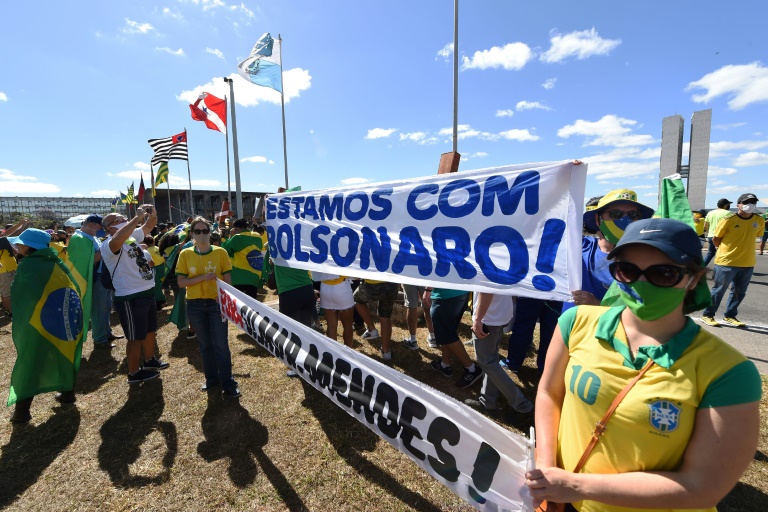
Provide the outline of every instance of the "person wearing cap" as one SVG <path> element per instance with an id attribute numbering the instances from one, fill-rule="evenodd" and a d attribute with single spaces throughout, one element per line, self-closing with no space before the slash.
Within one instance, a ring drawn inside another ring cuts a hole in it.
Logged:
<path id="1" fill-rule="evenodd" d="M 29 227 L 18 236 L 7 239 L 17 250 L 20 259 L 11 290 L 16 302 L 16 317 L 12 327 L 12 336 L 17 355 L 12 374 L 8 405 L 15 403 L 15 409 L 10 421 L 17 424 L 28 423 L 31 418 L 30 409 L 34 397 L 41 392 L 59 390 L 54 399 L 61 403 L 71 403 L 75 401 L 73 386 L 79 364 L 79 347 L 74 350 L 76 361 L 62 365 L 62 349 L 48 343 L 56 340 L 61 343 L 78 341 L 80 334 L 76 327 L 82 326 L 81 288 L 76 285 L 70 272 L 58 256 L 57 251 L 49 246 L 52 237 L 45 231 Z M 77 297 L 72 297 L 64 291 L 77 291 Z M 53 290 L 47 290 L 50 283 L 55 283 Z"/>
<path id="2" fill-rule="evenodd" d="M 715 511 L 715 506 L 731 490 L 754 457 L 760 434 L 759 407 L 763 384 L 754 364 L 737 350 L 704 329 L 687 316 L 710 303 L 699 238 L 691 227 L 675 219 L 655 218 L 630 223 L 616 247 L 609 253 L 610 270 L 620 289 L 622 304 L 616 307 L 578 306 L 563 313 L 554 336 L 536 399 L 536 469 L 526 472 L 526 482 L 535 504 L 541 500 L 599 512 L 660 509 L 671 511 L 690 509 Z M 603 418 L 616 398 L 620 402 L 608 421 Z M 595 430 L 598 442 L 592 451 L 587 450 Z M 619 394 L 636 378 L 633 388 L 619 399 Z M 574 471 L 579 460 L 585 460 L 579 472 Z M 608 428 L 595 428 L 598 421 Z"/>
<path id="3" fill-rule="evenodd" d="M 768 230 L 765 230 L 762 236 L 760 246 L 760 255 L 763 255 L 764 253 L 765 246 L 768 239 Z M 768 221 L 768 210 L 766 210 L 762 215 L 764 221 Z"/>
<path id="4" fill-rule="evenodd" d="M 742 329 L 746 324 L 737 319 L 738 307 L 744 298 L 756 263 L 755 240 L 763 235 L 765 228 L 765 221 L 757 212 L 757 196 L 748 192 L 738 198 L 738 211 L 728 215 L 718 224 L 713 236 L 713 243 L 717 249 L 714 264 L 712 295 L 712 304 L 702 312 L 702 321 L 711 326 L 720 326 L 719 322 L 714 317 L 727 290 L 731 286 L 731 291 L 723 318 L 723 322 Z"/>
<path id="5" fill-rule="evenodd" d="M 714 258 L 717 250 L 713 242 L 714 234 L 720 221 L 730 214 L 731 201 L 722 197 L 717 203 L 718 208 L 707 213 L 705 220 L 704 228 L 708 244 L 708 250 L 704 260 L 703 266 L 707 266 Z"/>
<path id="6" fill-rule="evenodd" d="M 10 316 L 12 316 L 12 310 L 11 287 L 17 267 L 14 251 L 10 244 L 4 244 L 4 246 L 0 251 L 0 297 L 2 297 L 2 303 Z M 3 234 L 5 238 L 17 236 L 23 232 L 30 224 L 29 219 L 23 219 L 13 225 L 6 228 Z"/>
<path id="7" fill-rule="evenodd" d="M 154 274 L 139 243 L 153 230 L 158 219 L 155 207 L 145 204 L 137 207 L 137 215 L 129 220 L 118 213 L 111 213 L 103 218 L 102 225 L 109 236 L 102 243 L 100 248 L 104 265 L 103 271 L 109 272 L 114 289 L 114 301 L 126 339 L 126 353 L 128 365 L 128 383 L 133 384 L 153 379 L 159 376 L 158 370 L 168 368 L 169 364 L 155 357 L 155 345 L 157 325 L 157 312 L 154 294 Z M 143 350 L 144 360 L 141 365 L 141 354 Z"/>
<path id="8" fill-rule="evenodd" d="M 221 245 L 227 252 L 232 261 L 232 283 L 234 287 L 256 300 L 258 290 L 263 284 L 262 274 L 264 263 L 264 256 L 261 236 L 251 231 L 247 220 L 242 218 L 234 221 L 233 226 L 230 230 L 230 237 L 225 241 Z"/>

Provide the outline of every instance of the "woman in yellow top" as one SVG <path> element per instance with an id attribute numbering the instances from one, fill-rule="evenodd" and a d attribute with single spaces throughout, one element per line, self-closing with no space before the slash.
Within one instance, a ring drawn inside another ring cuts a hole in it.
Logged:
<path id="1" fill-rule="evenodd" d="M 705 307 L 711 300 L 703 276 L 701 244 L 693 228 L 673 219 L 647 219 L 631 223 L 610 255 L 609 269 L 621 292 L 621 307 L 578 306 L 561 315 L 551 343 L 536 399 L 537 469 L 527 472 L 527 484 L 535 500 L 548 500 L 555 510 L 616 511 L 656 509 L 673 510 L 692 509 L 714 511 L 718 502 L 732 489 L 754 456 L 759 436 L 759 403 L 762 389 L 759 374 L 751 361 L 717 337 L 700 328 L 687 314 Z M 596 426 L 618 394 L 647 366 L 647 370 L 625 396 L 608 421 L 606 430 L 578 473 L 572 472 L 584 455 Z"/>
<path id="2" fill-rule="evenodd" d="M 232 375 L 231 353 L 228 344 L 228 322 L 222 317 L 217 299 L 217 278 L 231 285 L 230 275 L 232 268 L 231 261 L 225 249 L 210 245 L 211 223 L 203 217 L 196 217 L 191 224 L 190 229 L 194 245 L 181 251 L 176 267 L 176 273 L 179 287 L 186 288 L 187 317 L 192 328 L 196 332 L 203 361 L 203 367 L 206 381 L 201 391 L 209 391 L 220 384 L 225 395 L 238 398 L 241 393 Z"/>

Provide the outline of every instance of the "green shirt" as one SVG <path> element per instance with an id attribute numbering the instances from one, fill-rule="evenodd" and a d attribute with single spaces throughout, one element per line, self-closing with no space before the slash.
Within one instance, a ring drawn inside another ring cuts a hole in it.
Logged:
<path id="1" fill-rule="evenodd" d="M 274 270 L 278 293 L 284 293 L 304 286 L 313 284 L 312 278 L 310 276 L 309 271 L 305 270 L 275 265 Z"/>
<path id="2" fill-rule="evenodd" d="M 717 226 L 722 219 L 731 213 L 729 210 L 718 208 L 707 213 L 706 217 L 705 219 L 708 225 L 708 230 L 706 234 L 707 238 L 713 238 L 716 230 Z"/>

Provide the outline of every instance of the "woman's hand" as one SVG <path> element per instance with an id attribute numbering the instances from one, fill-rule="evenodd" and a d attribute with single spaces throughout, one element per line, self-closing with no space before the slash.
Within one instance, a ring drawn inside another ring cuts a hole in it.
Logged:
<path id="1" fill-rule="evenodd" d="M 526 483 L 533 498 L 539 502 L 545 500 L 551 501 L 557 503 L 569 503 L 582 500 L 583 496 L 578 492 L 578 475 L 556 467 L 549 467 L 547 468 L 535 469 L 526 473 Z"/>

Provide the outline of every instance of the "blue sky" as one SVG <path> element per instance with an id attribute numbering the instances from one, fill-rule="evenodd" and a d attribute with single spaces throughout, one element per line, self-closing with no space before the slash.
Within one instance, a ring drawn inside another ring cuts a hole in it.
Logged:
<path id="1" fill-rule="evenodd" d="M 441 153 L 451 150 L 453 1 L 443 0 L 234 2 L 230 0 L 186 0 L 111 2 L 16 2 L 5 7 L 6 22 L 0 38 L 0 196 L 111 196 L 143 175 L 148 183 L 151 152 L 146 140 L 188 131 L 191 174 L 194 187 L 226 190 L 226 164 L 223 135 L 191 119 L 188 106 L 202 90 L 221 96 L 227 92 L 222 77 L 236 75 L 236 67 L 263 33 L 282 34 L 290 186 L 301 185 L 304 190 L 435 174 Z M 656 205 L 662 117 L 679 114 L 686 120 L 686 142 L 692 112 L 712 108 L 713 125 L 707 207 L 713 207 L 720 196 L 734 200 L 746 190 L 768 199 L 768 34 L 764 26 L 768 8 L 762 1 L 745 1 L 731 7 L 715 1 L 578 2 L 568 1 L 530 2 L 463 0 L 460 5 L 459 146 L 462 170 L 521 163 L 580 158 L 590 164 L 586 198 L 621 186 L 634 188 L 644 203 Z M 245 190 L 274 191 L 283 183 L 283 156 L 279 94 L 234 77 L 242 183 Z M 187 187 L 187 169 L 184 161 L 170 161 L 172 187 Z"/>

